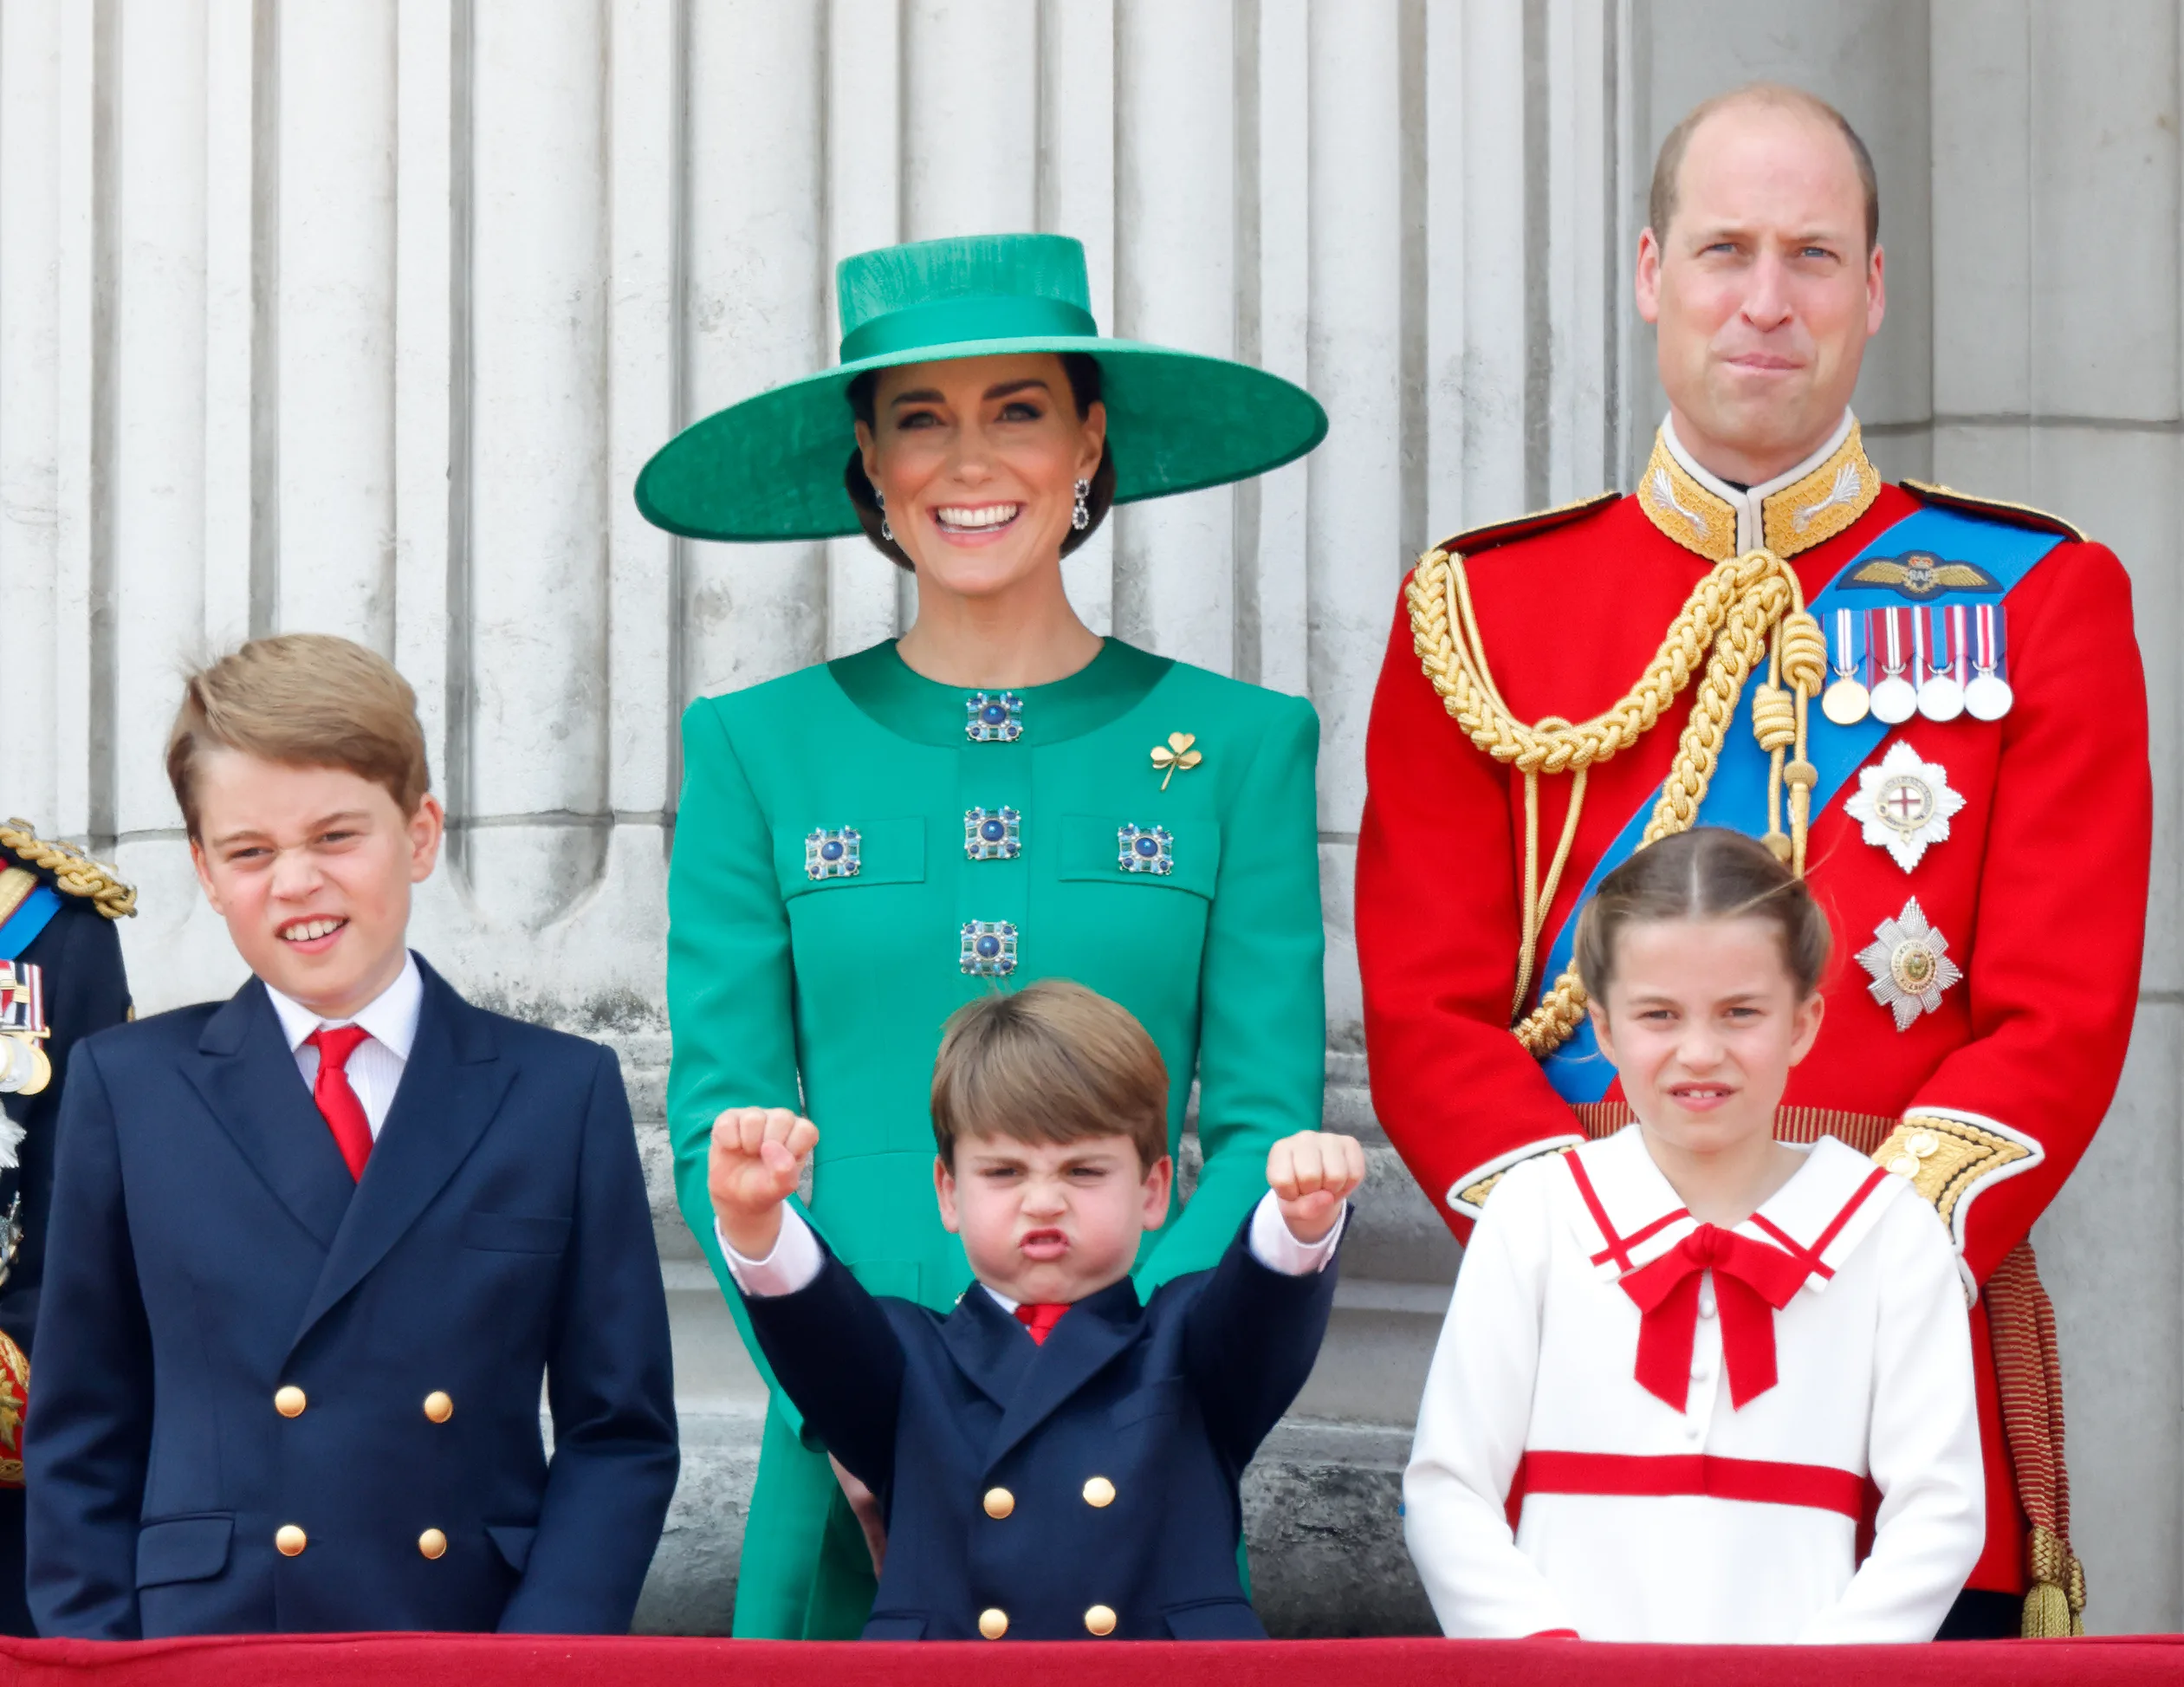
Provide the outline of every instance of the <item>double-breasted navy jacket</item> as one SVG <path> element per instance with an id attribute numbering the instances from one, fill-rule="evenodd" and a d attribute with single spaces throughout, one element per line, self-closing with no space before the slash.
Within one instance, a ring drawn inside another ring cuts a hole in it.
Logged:
<path id="1" fill-rule="evenodd" d="M 362 1179 L 353 1183 L 299 1074 L 264 988 L 254 979 L 229 1002 L 181 1009 L 89 1038 L 73 1054 L 62 1117 L 27 1458 L 30 1605 L 43 1635 L 123 1638 L 208 1632 L 387 1630 L 626 1631 L 678 1470 L 668 1327 L 650 1215 L 619 1067 L 603 1048 L 475 1009 L 422 964 L 424 989 L 414 1047 Z M 549 1464 L 539 1422 L 542 1379 L 554 1427 Z"/>
<path id="2" fill-rule="evenodd" d="M 1332 1307 L 1336 1267 L 1299 1277 L 1268 1270 L 1248 1252 L 1248 1222 L 1213 1269 L 1171 1279 L 1143 1306 L 1127 1278 L 1071 1307 L 1041 1346 L 986 1292 L 975 1286 L 944 1315 L 899 1299 L 872 1296 L 830 1253 L 814 1281 L 791 1294 L 746 1299 L 753 1327 L 781 1384 L 837 1459 L 876 1493 L 887 1523 L 889 1545 L 865 1638 L 1264 1638 L 1239 1578 L 1240 1478 L 1257 1447 L 1306 1380 Z"/>

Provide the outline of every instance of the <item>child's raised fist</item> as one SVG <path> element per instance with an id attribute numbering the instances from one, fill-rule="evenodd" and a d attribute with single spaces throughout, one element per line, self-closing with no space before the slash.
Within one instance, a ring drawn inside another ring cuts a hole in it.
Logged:
<path id="1" fill-rule="evenodd" d="M 1365 1178 L 1365 1161 L 1358 1140 L 1342 1133 L 1306 1131 L 1282 1139 L 1270 1149 L 1267 1176 L 1289 1231 L 1300 1242 L 1310 1243 L 1323 1240 L 1334 1226 L 1346 1200 Z"/>
<path id="2" fill-rule="evenodd" d="M 717 1116 L 713 1129 L 709 1162 L 709 1192 L 717 1222 L 729 1245 L 746 1259 L 762 1259 L 770 1254 L 780 1233 L 781 1203 L 796 1191 L 804 1165 L 820 1137 L 816 1126 L 785 1109 L 746 1107 L 725 1109 Z"/>

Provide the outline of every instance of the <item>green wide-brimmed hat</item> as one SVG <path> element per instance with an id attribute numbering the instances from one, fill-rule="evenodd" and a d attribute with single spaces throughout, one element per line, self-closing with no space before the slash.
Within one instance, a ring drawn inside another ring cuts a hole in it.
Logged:
<path id="1" fill-rule="evenodd" d="M 836 271 L 843 336 L 839 366 L 748 399 L 686 428 L 654 456 L 638 476 L 635 495 L 641 513 L 655 525 L 686 536 L 727 541 L 815 540 L 862 530 L 842 477 L 855 440 L 846 389 L 865 371 L 940 360 L 1038 352 L 1091 354 L 1099 362 L 1118 503 L 1188 491 L 1249 477 L 1301 457 L 1325 438 L 1328 420 L 1318 402 L 1296 385 L 1245 364 L 1099 335 L 1091 311 L 1083 246 L 1074 239 L 1050 235 L 990 235 L 897 245 L 845 259 Z"/>

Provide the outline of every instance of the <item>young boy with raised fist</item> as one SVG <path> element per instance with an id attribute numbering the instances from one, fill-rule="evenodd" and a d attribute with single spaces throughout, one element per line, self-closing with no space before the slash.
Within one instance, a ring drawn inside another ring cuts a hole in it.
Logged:
<path id="1" fill-rule="evenodd" d="M 724 1252 L 777 1379 L 839 1463 L 874 1494 L 886 1542 L 866 1638 L 1263 1638 L 1238 1575 L 1239 1481 L 1254 1450 L 1306 1380 L 1327 1322 L 1346 1198 L 1364 1179 L 1363 1152 L 1353 1138 L 1310 1131 L 1282 1139 L 1269 1152 L 1268 1191 L 1215 1269 L 1172 1280 L 1141 1306 L 1129 1275 L 1143 1234 L 1165 1221 L 1174 1172 L 1166 1148 L 1167 1073 L 1153 1041 L 1125 1009 L 1078 985 L 1051 979 L 961 1009 L 947 1024 L 932 1084 L 936 1191 L 944 1226 L 962 1237 L 975 1282 L 946 1315 L 865 1291 L 787 1201 L 820 1133 L 812 1123 L 778 1108 L 725 1111 L 714 1126 L 708 1179 Z"/>
<path id="2" fill-rule="evenodd" d="M 27 1432 L 29 1601 L 42 1635 L 124 1639 L 215 1632 L 389 1630 L 626 1632 L 678 1470 L 668 1324 L 647 1200 L 618 1062 L 605 1048 L 472 1007 L 405 945 L 412 886 L 432 872 L 443 832 L 411 688 L 386 660 L 347 639 L 301 633 L 257 640 L 189 678 L 166 761 L 203 889 L 254 976 L 231 997 L 102 1031 L 76 1046 L 62 1111 L 37 1365 L 38 1398 Z M 541 1383 L 554 1426 L 550 1459 L 540 1433 Z"/>

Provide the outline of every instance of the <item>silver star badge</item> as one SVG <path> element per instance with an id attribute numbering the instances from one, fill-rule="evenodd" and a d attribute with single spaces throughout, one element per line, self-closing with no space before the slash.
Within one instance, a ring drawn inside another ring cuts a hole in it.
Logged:
<path id="1" fill-rule="evenodd" d="M 1876 941 L 1857 953 L 1856 958 L 1871 977 L 1869 989 L 1876 1002 L 1891 1009 L 1899 1033 L 1909 1028 L 1922 1013 L 1938 1011 L 1943 991 L 1962 979 L 1961 970 L 1947 957 L 1947 939 L 1931 927 L 1914 896 L 1896 917 L 1883 920 L 1876 928 Z"/>
<path id="2" fill-rule="evenodd" d="M 1929 844 L 1947 840 L 1951 834 L 1950 819 L 1965 807 L 1966 799 L 1947 786 L 1945 770 L 1940 764 L 1926 762 L 1909 744 L 1900 741 L 1893 744 L 1878 766 L 1859 769 L 1859 790 L 1846 801 L 1845 812 L 1863 823 L 1865 843 L 1887 849 L 1906 873 L 1915 867 Z"/>

